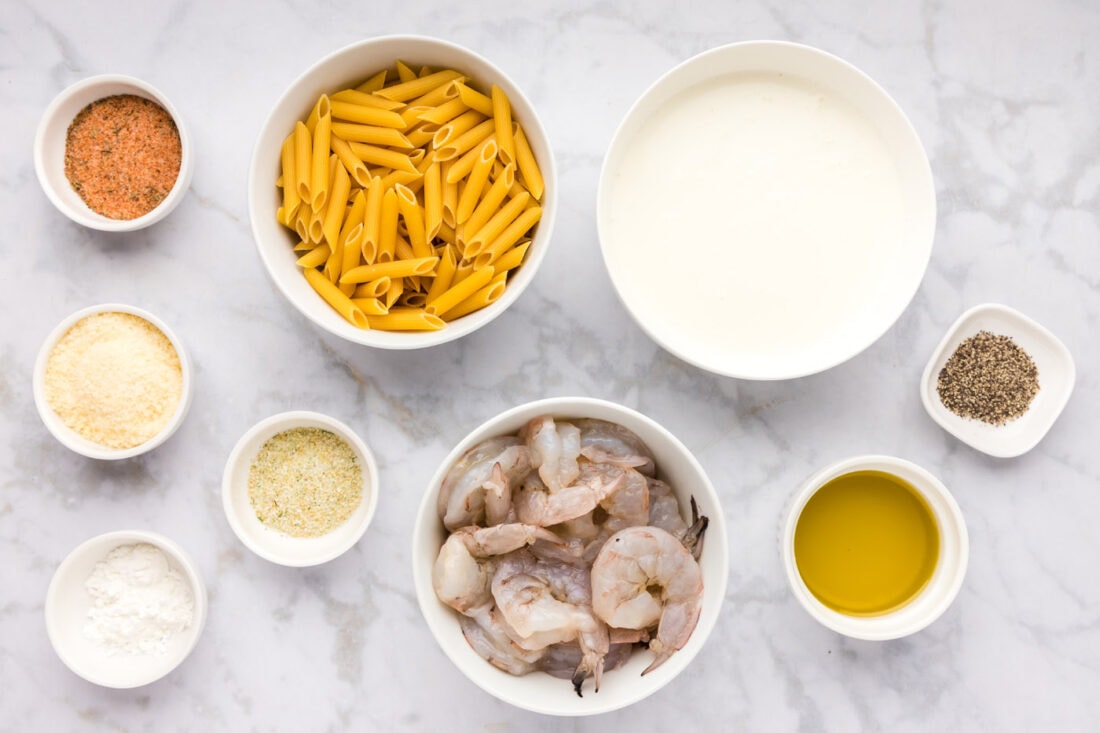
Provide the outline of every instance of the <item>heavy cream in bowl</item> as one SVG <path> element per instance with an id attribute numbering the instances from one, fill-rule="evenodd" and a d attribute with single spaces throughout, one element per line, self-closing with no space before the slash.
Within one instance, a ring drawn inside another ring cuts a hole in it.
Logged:
<path id="1" fill-rule="evenodd" d="M 619 296 L 641 327 L 670 352 L 708 371 L 741 378 L 782 380 L 822 371 L 859 353 L 885 332 L 905 308 L 918 287 L 930 255 L 935 225 L 935 194 L 927 158 L 911 125 L 891 98 L 867 76 L 844 61 L 816 49 L 782 42 L 746 42 L 718 48 L 689 60 L 657 81 L 633 107 L 617 132 L 604 163 L 598 199 L 598 225 L 603 256 Z"/>

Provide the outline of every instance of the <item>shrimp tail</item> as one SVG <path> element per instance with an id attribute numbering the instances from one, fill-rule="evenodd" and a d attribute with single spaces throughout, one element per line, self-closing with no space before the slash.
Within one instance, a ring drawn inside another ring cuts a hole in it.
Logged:
<path id="1" fill-rule="evenodd" d="M 582 690 L 582 686 L 585 680 L 591 675 L 594 679 L 594 692 L 598 694 L 602 678 L 602 674 L 604 667 L 604 660 L 602 655 L 595 655 L 585 654 L 572 675 L 571 681 L 575 691 L 579 697 L 583 697 Z"/>
<path id="2" fill-rule="evenodd" d="M 690 497 L 690 502 L 692 513 L 692 524 L 685 530 L 681 540 L 682 544 L 690 551 L 694 559 L 698 561 L 702 553 L 704 536 L 709 523 L 709 518 L 704 515 L 700 516 L 697 504 L 693 496 Z"/>
<path id="3" fill-rule="evenodd" d="M 650 650 L 656 652 L 655 657 L 648 667 L 641 672 L 642 676 L 656 669 L 669 659 L 676 650 L 675 648 L 660 643 L 660 639 L 652 639 L 649 645 Z"/>

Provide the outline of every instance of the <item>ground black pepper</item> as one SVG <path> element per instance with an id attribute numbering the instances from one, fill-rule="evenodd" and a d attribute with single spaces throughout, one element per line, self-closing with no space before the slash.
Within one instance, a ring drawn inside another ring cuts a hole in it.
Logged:
<path id="1" fill-rule="evenodd" d="M 950 411 L 964 418 L 976 419 L 992 425 L 1003 425 L 1022 416 L 1027 410 L 1039 390 L 1038 370 L 1032 358 L 1009 337 L 982 330 L 963 341 L 948 359 L 937 378 L 937 391 L 941 401 Z"/>

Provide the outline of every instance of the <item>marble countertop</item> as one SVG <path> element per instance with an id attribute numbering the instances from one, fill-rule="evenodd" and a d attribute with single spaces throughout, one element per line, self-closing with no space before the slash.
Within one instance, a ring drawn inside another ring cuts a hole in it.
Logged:
<path id="1" fill-rule="evenodd" d="M 628 4 L 575 0 L 562 2 L 244 3 L 185 0 L 174 3 L 15 2 L 6 2 L 0 26 L 0 183 L 8 282 L 0 297 L 0 730 L 67 730 L 667 730 L 1095 730 L 1100 728 L 1100 453 L 1097 449 L 1100 347 L 1100 5 L 1088 0 L 977 0 L 968 3 L 750 0 Z M 730 42 L 763 37 L 819 46 L 858 65 L 891 93 L 910 117 L 929 152 L 940 206 L 932 261 L 916 297 L 893 328 L 858 357 L 819 375 L 784 382 L 750 382 L 710 375 L 665 353 L 640 331 L 617 300 L 597 251 L 594 204 L 603 151 L 630 104 L 660 74 L 696 53 Z M 413 515 L 432 473 L 452 445 L 484 419 L 512 405 L 555 394 L 595 396 L 627 404 L 662 422 L 696 454 L 723 498 L 732 569 L 721 617 L 705 649 L 676 681 L 640 704 L 595 719 L 561 720 L 514 709 L 475 688 L 438 650 L 417 608 L 409 564 Z M 263 271 L 251 239 L 244 191 L 252 145 L 266 113 L 290 80 L 324 54 L 361 38 L 390 33 L 430 33 L 471 47 L 509 72 L 541 113 L 557 153 L 561 203 L 551 249 L 535 282 L 506 314 L 472 336 L 423 352 L 386 352 L 348 344 L 313 327 L 278 295 Z M 954 493 L 969 523 L 971 560 L 962 592 L 942 618 L 919 634 L 893 643 L 856 642 L 828 631 L 801 610 L 786 585 L 775 540 L 782 509 L 798 482 L 828 462 L 868 451 L 898 455 L 932 469 Z M 93 535 L 120 528 L 159 530 L 184 546 L 197 561 L 209 587 L 210 615 L 201 642 L 180 668 L 156 684 L 130 691 L 103 690 L 76 677 L 55 656 L 45 634 L 43 602 L 51 574 L 70 549 Z M 159 86 L 186 116 L 198 151 L 191 192 L 169 219 L 137 234 L 105 234 L 78 228 L 53 208 L 35 181 L 31 150 L 37 120 L 57 91 L 97 73 L 129 73 Z M 116 465 L 72 454 L 49 435 L 32 406 L 31 370 L 40 342 L 58 321 L 81 306 L 119 300 L 152 310 L 178 331 L 197 365 L 194 404 L 180 432 L 149 455 Z M 235 441 L 253 422 L 285 409 L 321 410 L 347 422 L 371 444 L 381 464 L 381 501 L 366 538 L 339 560 L 307 570 L 279 567 L 252 555 L 233 535 L 223 515 L 219 486 L 224 462 Z M 1064 413 L 1037 448 L 1016 459 L 993 459 L 960 444 L 926 416 L 917 391 L 921 370 L 946 328 L 968 307 L 991 300 L 1015 307 L 1052 329 L 1077 359 L 1077 387 Z"/>

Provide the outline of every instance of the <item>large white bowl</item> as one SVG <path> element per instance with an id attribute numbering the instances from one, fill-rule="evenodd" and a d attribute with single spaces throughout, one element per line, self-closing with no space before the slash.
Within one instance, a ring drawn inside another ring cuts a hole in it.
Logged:
<path id="1" fill-rule="evenodd" d="M 603 257 L 618 295 L 641 328 L 668 351 L 690 363 L 718 374 L 749 379 L 786 379 L 819 372 L 849 359 L 879 338 L 903 312 L 918 288 L 930 256 L 936 220 L 935 190 L 927 158 L 916 133 L 899 107 L 881 87 L 851 64 L 822 51 L 793 43 L 761 41 L 734 44 L 710 50 L 681 64 L 656 81 L 631 108 L 613 138 L 602 169 L 597 202 L 598 230 Z M 882 206 L 861 193 L 883 194 Z"/>
<path id="2" fill-rule="evenodd" d="M 133 231 L 147 227 L 162 220 L 181 202 L 189 188 L 193 172 L 194 148 L 184 119 L 164 94 L 147 82 L 125 75 L 109 74 L 90 77 L 75 83 L 58 94 L 45 111 L 37 129 L 34 145 L 35 171 L 44 192 L 58 210 L 73 221 L 87 227 L 104 231 Z M 167 196 L 147 214 L 131 219 L 113 219 L 93 211 L 72 187 L 65 174 L 65 152 L 67 131 L 74 118 L 86 106 L 101 99 L 116 95 L 135 95 L 155 102 L 165 109 L 175 122 L 181 142 L 181 163 L 176 182 Z"/>
<path id="3" fill-rule="evenodd" d="M 386 349 L 414 349 L 436 345 L 456 339 L 489 323 L 507 309 L 532 281 L 549 247 L 557 205 L 557 180 L 554 160 L 547 135 L 530 102 L 510 78 L 485 58 L 466 48 L 441 40 L 418 36 L 388 36 L 365 40 L 343 48 L 318 61 L 293 82 L 276 103 L 257 139 L 249 172 L 248 197 L 251 227 L 262 262 L 279 291 L 306 317 L 325 330 L 353 342 Z M 275 183 L 280 171 L 280 147 L 297 120 L 304 120 L 321 93 L 332 93 L 359 83 L 380 69 L 392 67 L 397 59 L 415 66 L 449 67 L 466 74 L 483 90 L 496 83 L 511 101 L 513 118 L 522 125 L 545 180 L 542 214 L 523 265 L 511 273 L 504 295 L 491 305 L 452 322 L 437 332 L 389 332 L 359 329 L 347 322 L 316 294 L 303 277 L 292 249 L 299 239 L 276 221 L 276 212 L 281 203 Z"/>
<path id="4" fill-rule="evenodd" d="M 414 581 L 420 607 L 430 629 L 445 654 L 473 682 L 492 695 L 515 706 L 543 714 L 577 716 L 608 712 L 644 699 L 672 681 L 700 651 L 717 620 L 726 589 L 728 570 L 728 551 L 725 522 L 718 495 L 698 461 L 678 439 L 647 416 L 618 404 L 591 398 L 567 397 L 546 399 L 518 406 L 491 418 L 470 433 L 448 454 L 431 480 L 417 513 L 412 552 Z M 694 495 L 701 514 L 710 517 L 700 564 L 705 582 L 702 613 L 688 644 L 657 669 L 643 677 L 639 675 L 652 659 L 652 653 L 637 651 L 624 667 L 605 673 L 597 695 L 586 687 L 584 696 L 579 698 L 568 681 L 539 672 L 515 677 L 491 665 L 471 648 L 462 634 L 457 613 L 437 599 L 432 583 L 432 567 L 447 534 L 437 513 L 437 495 L 445 473 L 470 447 L 490 437 L 515 433 L 531 418 L 547 414 L 559 419 L 587 417 L 613 421 L 635 432 L 648 446 L 655 456 L 658 476 L 673 486 L 685 516 L 689 516 L 689 499 Z"/>

